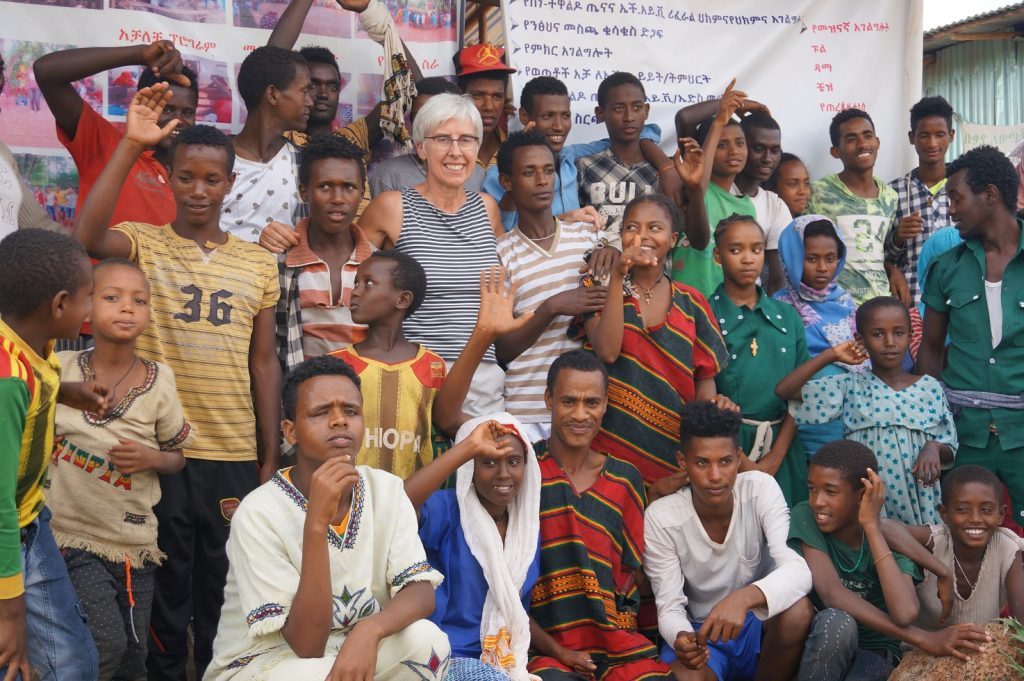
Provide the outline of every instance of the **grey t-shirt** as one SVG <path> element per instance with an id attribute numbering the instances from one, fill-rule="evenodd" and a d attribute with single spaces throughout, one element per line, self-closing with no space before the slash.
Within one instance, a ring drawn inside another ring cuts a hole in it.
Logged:
<path id="1" fill-rule="evenodd" d="M 371 194 L 373 198 L 386 191 L 398 191 L 424 182 L 426 178 L 426 170 L 421 161 L 413 154 L 406 154 L 383 161 L 372 168 L 369 173 L 369 182 Z M 475 163 L 473 171 L 465 186 L 465 190 L 469 192 L 480 192 L 485 175 L 484 171 L 479 165 Z"/>

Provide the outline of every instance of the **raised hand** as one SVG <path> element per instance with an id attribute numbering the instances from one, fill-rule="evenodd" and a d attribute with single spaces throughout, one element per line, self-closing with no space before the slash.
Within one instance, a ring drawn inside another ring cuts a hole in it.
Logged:
<path id="1" fill-rule="evenodd" d="M 184 87 L 189 87 L 192 82 L 181 72 L 185 65 L 181 55 L 170 40 L 158 40 L 143 49 L 142 61 L 152 72 L 155 76 L 164 78 Z"/>
<path id="2" fill-rule="evenodd" d="M 717 116 L 717 120 L 723 123 L 727 121 L 739 110 L 745 106 L 747 99 L 746 93 L 735 89 L 736 80 L 734 77 L 722 95 L 719 112 Z"/>
<path id="3" fill-rule="evenodd" d="M 616 269 L 617 273 L 623 277 L 635 266 L 651 266 L 657 264 L 657 259 L 652 256 L 648 255 L 638 245 L 625 249 L 619 258 Z"/>
<path id="4" fill-rule="evenodd" d="M 859 341 L 852 340 L 833 347 L 832 350 L 836 357 L 836 361 L 851 365 L 859 365 L 868 359 L 867 351 Z"/>
<path id="5" fill-rule="evenodd" d="M 704 151 L 694 138 L 678 138 L 679 148 L 673 158 L 676 170 L 680 178 L 687 187 L 698 187 L 702 184 L 705 170 L 704 161 Z"/>
<path id="6" fill-rule="evenodd" d="M 866 478 L 861 479 L 864 489 L 859 508 L 858 515 L 859 522 L 863 526 L 873 525 L 878 526 L 881 510 L 884 504 L 885 496 L 885 485 L 876 472 L 872 469 L 868 469 Z"/>
<path id="7" fill-rule="evenodd" d="M 339 5 L 344 9 L 358 13 L 360 13 L 366 9 L 370 3 L 370 0 L 336 0 Z"/>
<path id="8" fill-rule="evenodd" d="M 475 453 L 474 456 L 496 457 L 503 456 L 512 450 L 511 440 L 506 436 L 512 434 L 512 430 L 492 420 L 478 424 L 466 439 Z"/>
<path id="9" fill-rule="evenodd" d="M 518 287 L 514 285 L 507 287 L 505 281 L 505 269 L 500 266 L 494 266 L 480 272 L 480 306 L 478 314 L 477 328 L 495 337 L 519 330 L 532 316 L 533 312 L 528 312 L 516 318 L 514 314 L 515 293 Z"/>
<path id="10" fill-rule="evenodd" d="M 165 138 L 170 135 L 180 122 L 177 118 L 170 120 L 162 129 L 159 125 L 159 118 L 166 104 L 171 98 L 169 87 L 166 83 L 156 83 L 152 87 L 142 88 L 134 96 L 128 110 L 124 138 L 129 141 L 147 148 L 154 147 Z"/>

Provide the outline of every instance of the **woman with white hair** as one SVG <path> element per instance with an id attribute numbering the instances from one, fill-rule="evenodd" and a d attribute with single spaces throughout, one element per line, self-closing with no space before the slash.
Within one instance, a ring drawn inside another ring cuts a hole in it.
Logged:
<path id="1" fill-rule="evenodd" d="M 421 344 L 440 355 L 450 367 L 460 353 L 474 328 L 479 302 L 479 272 L 498 264 L 495 237 L 503 232 L 498 205 L 490 196 L 465 190 L 465 183 L 472 173 L 482 135 L 482 120 L 472 101 L 465 96 L 442 94 L 432 97 L 417 114 L 411 131 L 417 154 L 426 166 L 426 181 L 400 191 L 382 193 L 369 204 L 357 223 L 369 240 L 379 247 L 393 247 L 414 257 L 427 272 L 427 296 L 421 307 L 405 321 L 404 332 L 409 340 Z M 503 411 L 502 386 L 505 378 L 490 348 L 475 375 L 463 409 L 471 416 Z"/>

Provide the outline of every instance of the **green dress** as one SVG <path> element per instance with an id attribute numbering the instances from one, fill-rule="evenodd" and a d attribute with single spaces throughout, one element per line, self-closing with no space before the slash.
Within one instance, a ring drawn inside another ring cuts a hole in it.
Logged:
<path id="1" fill-rule="evenodd" d="M 740 447 L 749 455 L 755 443 L 758 427 L 755 422 L 780 422 L 770 426 L 774 437 L 781 429 L 781 419 L 787 414 L 787 403 L 775 395 L 775 387 L 780 380 L 809 358 L 802 322 L 795 308 L 770 297 L 758 286 L 759 299 L 754 308 L 736 306 L 725 293 L 723 286 L 719 286 L 708 300 L 721 329 L 730 358 L 726 368 L 716 376 L 716 388 L 739 406 L 744 420 L 740 435 Z M 807 459 L 799 436 L 795 436 L 775 476 L 790 507 L 807 499 Z"/>

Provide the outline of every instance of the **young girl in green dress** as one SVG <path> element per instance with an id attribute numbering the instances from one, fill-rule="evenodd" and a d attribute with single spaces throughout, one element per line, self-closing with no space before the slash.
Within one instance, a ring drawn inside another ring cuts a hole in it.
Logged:
<path id="1" fill-rule="evenodd" d="M 775 476 L 790 507 L 807 499 L 807 464 L 803 448 L 797 437 L 795 420 L 787 413 L 786 402 L 775 395 L 774 386 L 790 372 L 809 358 L 803 324 L 795 308 L 770 297 L 756 282 L 764 264 L 765 236 L 763 229 L 752 217 L 734 214 L 717 223 L 714 236 L 714 260 L 722 266 L 724 279 L 708 300 L 720 327 L 728 350 L 729 361 L 726 367 L 716 378 L 717 390 L 738 405 L 743 418 L 739 445 L 745 454 L 740 470 L 758 470 Z"/>

